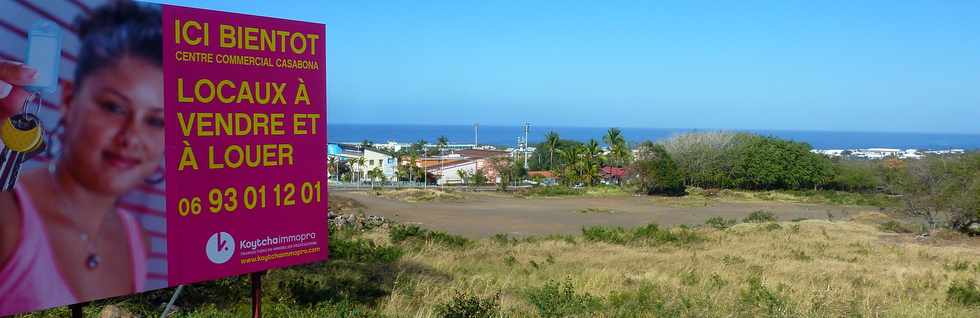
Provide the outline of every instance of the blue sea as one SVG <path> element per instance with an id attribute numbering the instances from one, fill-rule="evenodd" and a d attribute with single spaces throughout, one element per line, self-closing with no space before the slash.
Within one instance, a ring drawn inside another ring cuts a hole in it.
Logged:
<path id="1" fill-rule="evenodd" d="M 883 147 L 888 148 L 931 150 L 958 149 L 976 150 L 980 149 L 980 135 L 974 134 L 863 132 L 805 131 L 771 130 L 737 130 L 808 143 L 816 149 L 857 149 Z M 474 140 L 474 127 L 470 125 L 404 125 L 382 124 L 328 124 L 328 142 L 359 142 L 366 140 L 376 143 L 384 143 L 390 141 L 409 143 L 425 140 L 433 144 L 439 136 L 446 136 L 451 143 L 472 144 Z M 529 137 L 531 144 L 542 142 L 549 131 L 555 131 L 564 139 L 586 142 L 592 138 L 600 142 L 608 127 L 562 127 L 530 126 Z M 501 126 L 479 125 L 479 141 L 480 145 L 511 146 L 516 145 L 518 136 L 523 137 L 522 126 Z M 667 138 L 677 134 L 696 131 L 718 131 L 713 130 L 640 128 L 622 127 L 622 131 L 627 140 L 632 144 L 648 140 L 655 141 Z"/>

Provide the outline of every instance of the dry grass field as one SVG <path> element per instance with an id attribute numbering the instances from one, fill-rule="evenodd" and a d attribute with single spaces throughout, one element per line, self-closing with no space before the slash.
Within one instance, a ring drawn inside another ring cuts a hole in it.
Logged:
<path id="1" fill-rule="evenodd" d="M 270 271 L 265 278 L 265 311 L 267 317 L 980 317 L 980 239 L 940 230 L 920 238 L 918 225 L 858 206 L 833 206 L 778 202 L 712 202 L 706 207 L 681 207 L 677 201 L 667 205 L 656 200 L 696 200 L 627 197 L 513 198 L 480 195 L 416 201 L 417 193 L 361 194 L 338 195 L 336 209 L 382 211 L 402 220 L 436 220 L 431 222 L 403 222 L 362 231 L 338 230 L 332 232 L 330 262 Z M 239 317 L 249 315 L 248 286 L 245 278 L 234 278 L 191 286 L 178 303 L 180 308 L 174 317 Z M 172 289 L 137 296 L 97 302 L 87 309 L 94 317 L 109 304 L 145 316 L 157 316 Z M 489 235 L 453 230 L 453 224 L 465 224 L 461 229 L 519 225 L 533 221 L 530 233 Z M 62 307 L 27 317 L 63 317 L 67 313 Z M 661 220 L 688 225 L 662 226 L 644 225 Z M 819 219 L 827 211 L 840 211 L 834 220 Z M 548 221 L 562 224 L 558 231 L 549 232 Z M 762 205 L 773 213 L 749 213 Z"/>
<path id="2" fill-rule="evenodd" d="M 486 298 L 499 293 L 502 316 L 526 317 L 539 315 L 551 310 L 564 316 L 651 317 L 980 317 L 980 307 L 964 305 L 949 301 L 949 288 L 958 282 L 980 281 L 980 253 L 974 240 L 961 238 L 945 241 L 934 238 L 918 244 L 908 235 L 883 233 L 873 224 L 811 220 L 798 222 L 739 224 L 727 230 L 699 229 L 690 231 L 699 239 L 673 241 L 642 240 L 624 243 L 607 243 L 600 237 L 592 241 L 583 236 L 525 240 L 485 239 L 463 249 L 430 242 L 407 254 L 400 261 L 441 275 L 405 272 L 406 280 L 400 281 L 377 308 L 386 315 L 412 317 L 433 317 L 437 307 L 459 291 Z M 386 234 L 369 233 L 364 236 L 381 244 L 390 244 Z M 531 295 L 555 293 L 536 298 Z"/>

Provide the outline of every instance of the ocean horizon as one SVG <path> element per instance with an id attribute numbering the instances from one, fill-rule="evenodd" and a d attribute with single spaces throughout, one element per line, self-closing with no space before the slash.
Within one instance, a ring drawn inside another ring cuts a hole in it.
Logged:
<path id="1" fill-rule="evenodd" d="M 814 149 L 861 149 L 881 147 L 887 148 L 931 150 L 960 149 L 973 150 L 980 150 L 980 134 L 896 132 L 869 132 L 782 130 L 654 128 L 620 127 L 624 136 L 630 144 L 635 144 L 648 140 L 655 141 L 662 140 L 681 133 L 718 131 L 747 132 L 776 137 L 810 144 Z M 385 143 L 391 141 L 402 143 L 412 143 L 423 140 L 433 144 L 439 136 L 446 136 L 452 144 L 474 144 L 474 127 L 470 125 L 373 124 L 328 124 L 328 141 L 334 143 L 360 142 L 367 140 L 376 143 Z M 548 132 L 555 131 L 564 139 L 574 140 L 584 142 L 594 139 L 602 143 L 602 137 L 610 127 L 531 126 L 528 135 L 531 145 L 543 142 Z M 512 147 L 517 144 L 519 136 L 523 138 L 522 126 L 479 125 L 479 144 Z"/>

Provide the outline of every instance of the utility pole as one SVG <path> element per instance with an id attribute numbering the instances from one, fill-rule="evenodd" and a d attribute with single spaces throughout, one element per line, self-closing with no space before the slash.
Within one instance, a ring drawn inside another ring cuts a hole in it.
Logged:
<path id="1" fill-rule="evenodd" d="M 479 148 L 478 137 L 479 123 L 475 123 L 474 125 L 475 139 L 474 144 L 474 148 Z"/>
<path id="2" fill-rule="evenodd" d="M 524 156 L 524 169 L 526 170 L 529 168 L 528 163 L 528 153 L 527 155 L 528 147 L 528 136 L 530 125 L 531 124 L 527 121 L 523 121 L 524 137 L 524 146 L 523 150 Z"/>
<path id="3" fill-rule="evenodd" d="M 517 144 L 515 149 L 514 156 L 515 161 L 520 160 L 519 154 L 520 155 L 523 144 L 522 141 L 522 137 L 518 136 L 517 139 Z"/>
<path id="4" fill-rule="evenodd" d="M 522 137 L 518 135 L 517 140 L 517 148 L 515 149 L 514 156 L 514 164 L 516 164 L 520 158 L 520 153 L 524 152 L 522 150 L 526 141 L 526 140 L 522 141 Z M 511 179 L 515 179 L 517 178 L 513 178 Z"/>

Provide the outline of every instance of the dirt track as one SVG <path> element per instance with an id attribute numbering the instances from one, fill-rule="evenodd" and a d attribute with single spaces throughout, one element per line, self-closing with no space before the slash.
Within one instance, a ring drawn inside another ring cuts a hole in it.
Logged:
<path id="1" fill-rule="evenodd" d="M 353 199 L 365 205 L 364 213 L 378 215 L 403 223 L 423 225 L 427 228 L 440 230 L 473 238 L 484 237 L 502 233 L 518 236 L 556 234 L 578 234 L 585 225 L 614 225 L 631 227 L 652 223 L 664 225 L 699 224 L 712 217 L 718 216 L 728 219 L 740 219 L 755 211 L 762 210 L 773 212 L 779 220 L 785 221 L 799 218 L 828 219 L 828 211 L 836 221 L 863 211 L 874 211 L 873 207 L 861 207 L 769 202 L 707 202 L 681 199 L 625 196 L 598 197 L 518 198 L 506 195 L 485 193 L 467 193 L 465 199 L 457 202 L 427 202 L 413 203 L 390 199 L 363 192 L 334 192 L 330 195 Z M 580 212 L 590 208 L 601 212 Z"/>

